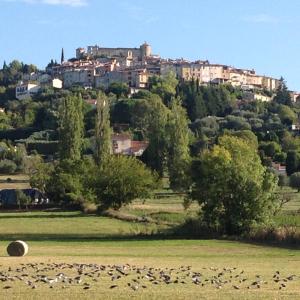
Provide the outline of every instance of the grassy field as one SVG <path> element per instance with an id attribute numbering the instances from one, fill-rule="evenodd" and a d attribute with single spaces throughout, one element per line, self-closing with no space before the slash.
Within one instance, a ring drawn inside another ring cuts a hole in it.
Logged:
<path id="1" fill-rule="evenodd" d="M 169 197 L 169 190 L 162 189 L 160 198 L 143 201 L 135 201 L 130 205 L 121 209 L 120 214 L 151 218 L 155 222 L 145 223 L 131 222 L 93 215 L 86 215 L 80 212 L 43 211 L 27 212 L 0 212 L 0 299 L 163 299 L 300 299 L 300 251 L 296 249 L 273 247 L 232 241 L 216 240 L 163 239 L 162 233 L 168 232 L 172 227 L 181 223 L 186 219 L 197 214 L 198 208 L 197 204 L 193 204 L 188 210 L 184 210 L 182 203 L 183 197 L 179 195 Z M 289 189 L 285 189 L 279 193 L 289 193 L 292 199 L 275 219 L 278 225 L 291 225 L 300 226 L 298 211 L 300 207 L 300 195 Z M 29 254 L 22 258 L 7 257 L 6 248 L 9 242 L 17 239 L 25 240 L 29 246 Z M 125 271 L 126 275 L 118 277 L 120 269 Z M 27 180 L 20 176 L 12 179 L 18 181 Z"/>
<path id="2" fill-rule="evenodd" d="M 3 189 L 23 189 L 30 188 L 29 179 L 30 178 L 26 175 L 22 174 L 19 174 L 15 175 L 0 175 L 0 190 Z M 7 179 L 11 180 L 11 182 L 7 182 L 9 181 Z"/>
<path id="3" fill-rule="evenodd" d="M 116 299 L 201 299 L 300 299 L 300 250 L 277 248 L 237 242 L 210 240 L 166 240 L 153 236 L 149 239 L 139 239 L 139 234 L 154 234 L 168 227 L 163 225 L 135 223 L 101 217 L 84 215 L 79 212 L 15 212 L 13 213 L 0 213 L 0 274 L 6 274 L 11 278 L 20 277 L 24 280 L 0 281 L 0 299 L 89 299 L 93 298 Z M 76 264 L 103 264 L 107 267 L 96 282 L 94 276 L 82 275 L 82 283 L 65 284 L 61 282 L 53 284 L 38 282 L 33 290 L 26 282 L 36 280 L 38 274 L 54 278 L 56 274 L 62 272 L 69 278 L 75 278 L 77 274 L 74 267 L 59 268 L 59 264 Z M 7 258 L 6 245 L 13 239 L 21 239 L 26 241 L 30 248 L 28 256 L 21 258 Z M 156 285 L 147 279 L 146 270 L 152 267 L 157 270 L 153 272 L 159 277 L 162 271 L 172 275 L 168 284 L 159 278 Z M 111 268 L 114 276 L 116 272 L 114 265 L 125 265 L 129 266 L 128 275 L 113 281 L 107 271 Z M 190 272 L 201 272 L 201 284 L 194 284 Z M 165 202 L 158 200 L 153 200 L 154 210 Z M 133 209 L 147 210 L 138 202 L 133 204 Z M 280 272 L 280 282 L 274 282 L 273 277 L 276 271 Z M 32 264 L 47 263 L 48 267 L 41 265 L 36 269 L 32 269 Z M 133 290 L 129 285 L 138 282 L 139 290 Z M 137 274 L 135 266 L 146 269 Z M 291 281 L 285 279 L 292 275 L 298 275 Z M 260 281 L 259 286 L 251 284 Z M 282 283 L 287 287 L 279 289 Z M 146 204 L 150 211 L 151 203 Z M 222 272 L 220 279 L 215 279 Z M 178 276 L 180 283 L 175 283 Z M 179 205 L 177 213 L 181 212 Z M 184 266 L 184 273 L 180 266 Z"/>
<path id="4" fill-rule="evenodd" d="M 300 195 L 297 191 L 290 188 L 283 188 L 285 189 L 279 191 L 280 194 L 286 196 L 290 198 L 290 201 L 283 206 L 283 210 L 275 217 L 275 221 L 277 225 L 282 226 L 294 226 L 298 228 L 300 228 Z"/>

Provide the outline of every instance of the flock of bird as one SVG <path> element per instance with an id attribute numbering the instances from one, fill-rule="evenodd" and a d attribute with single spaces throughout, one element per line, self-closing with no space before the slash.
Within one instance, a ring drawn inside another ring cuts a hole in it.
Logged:
<path id="1" fill-rule="evenodd" d="M 0 266 L 0 289 L 13 289 L 16 283 L 20 282 L 29 288 L 34 289 L 44 286 L 51 288 L 69 288 L 77 286 L 85 290 L 93 289 L 102 284 L 109 289 L 126 288 L 136 291 L 162 285 L 196 285 L 200 287 L 209 287 L 219 289 L 226 287 L 237 290 L 244 289 L 259 289 L 271 284 L 279 290 L 286 289 L 289 283 L 300 278 L 294 274 L 286 276 L 281 275 L 279 271 L 274 272 L 267 280 L 260 275 L 251 278 L 246 275 L 244 271 L 237 268 L 202 268 L 201 272 L 193 271 L 191 266 L 182 266 L 178 268 L 166 268 L 140 267 L 128 264 L 120 265 L 85 264 L 53 263 L 28 263 L 26 264 L 21 264 L 14 268 Z"/>

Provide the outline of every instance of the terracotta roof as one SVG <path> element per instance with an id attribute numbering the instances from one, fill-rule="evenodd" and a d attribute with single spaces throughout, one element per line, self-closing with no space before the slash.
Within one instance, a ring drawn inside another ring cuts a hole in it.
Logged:
<path id="1" fill-rule="evenodd" d="M 120 133 L 122 134 L 113 134 L 112 136 L 112 140 L 129 140 L 127 139 L 131 140 L 131 138 L 130 134 L 124 133 Z"/>
<path id="2" fill-rule="evenodd" d="M 131 141 L 131 149 L 133 153 L 137 152 L 141 150 L 146 150 L 147 146 L 148 148 L 149 142 L 145 141 Z"/>
<path id="3" fill-rule="evenodd" d="M 91 105 L 96 105 L 97 103 L 97 99 L 86 99 L 85 102 Z"/>

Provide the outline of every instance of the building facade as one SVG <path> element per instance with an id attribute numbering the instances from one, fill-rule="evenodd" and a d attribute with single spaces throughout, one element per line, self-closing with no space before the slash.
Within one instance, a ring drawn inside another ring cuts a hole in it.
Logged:
<path id="1" fill-rule="evenodd" d="M 109 57 L 113 58 L 114 57 L 121 57 L 141 61 L 148 57 L 151 57 L 152 53 L 152 50 L 150 45 L 145 42 L 146 43 L 142 44 L 139 48 L 111 48 L 101 47 L 97 45 L 93 46 L 88 46 L 86 51 L 84 48 L 77 48 L 76 51 L 76 58 L 79 59 L 86 57 L 94 58 Z"/>
<path id="2" fill-rule="evenodd" d="M 38 93 L 40 89 L 40 85 L 32 83 L 21 83 L 17 85 L 16 90 L 16 97 L 18 100 L 22 100 L 27 99 Z"/>

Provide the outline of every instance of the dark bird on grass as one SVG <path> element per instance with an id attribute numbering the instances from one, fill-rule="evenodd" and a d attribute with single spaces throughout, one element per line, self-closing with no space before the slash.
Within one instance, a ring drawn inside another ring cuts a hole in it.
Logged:
<path id="1" fill-rule="evenodd" d="M 111 281 L 114 281 L 120 279 L 121 277 L 121 276 L 116 274 L 112 276 L 111 277 Z"/>
<path id="2" fill-rule="evenodd" d="M 119 286 L 116 285 L 112 285 L 111 284 L 110 289 L 113 289 Z"/>
<path id="3" fill-rule="evenodd" d="M 11 289 L 13 287 L 11 286 L 4 286 L 3 289 Z"/>

